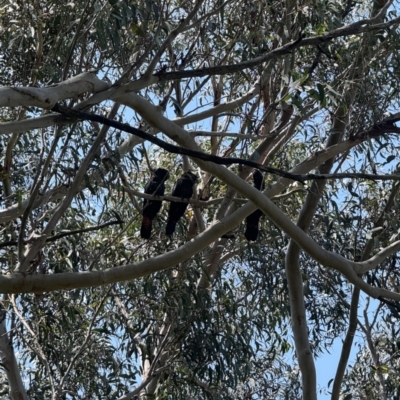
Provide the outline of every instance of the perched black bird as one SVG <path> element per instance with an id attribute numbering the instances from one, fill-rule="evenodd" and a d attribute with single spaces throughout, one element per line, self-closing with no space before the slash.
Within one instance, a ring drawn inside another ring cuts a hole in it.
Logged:
<path id="1" fill-rule="evenodd" d="M 149 239 L 151 235 L 152 225 L 152 221 L 156 216 L 160 209 L 162 205 L 162 201 L 158 200 L 148 199 L 144 199 L 143 204 L 143 216 L 141 228 L 141 238 Z M 169 177 L 169 172 L 165 169 L 159 168 L 153 172 L 150 179 L 145 186 L 144 193 L 153 195 L 158 196 L 163 196 L 165 191 L 165 182 Z"/>
<path id="2" fill-rule="evenodd" d="M 258 236 L 259 231 L 258 227 L 260 218 L 264 213 L 259 209 L 256 210 L 246 218 L 246 227 L 245 236 L 248 241 L 256 241 Z M 263 174 L 257 169 L 253 169 L 253 175 L 254 187 L 259 190 L 263 190 Z"/>
<path id="3" fill-rule="evenodd" d="M 183 199 L 189 199 L 192 197 L 194 184 L 198 181 L 198 177 L 190 171 L 186 171 L 178 180 L 172 192 L 172 196 L 179 197 Z M 166 227 L 166 234 L 171 235 L 174 233 L 176 224 L 179 220 L 184 214 L 189 203 L 175 202 L 171 202 L 170 205 L 168 215 L 168 219 Z"/>

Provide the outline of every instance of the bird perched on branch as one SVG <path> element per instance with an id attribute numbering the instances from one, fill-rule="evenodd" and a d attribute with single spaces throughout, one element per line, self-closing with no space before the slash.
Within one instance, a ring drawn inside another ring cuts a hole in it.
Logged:
<path id="1" fill-rule="evenodd" d="M 255 211 L 246 218 L 246 227 L 245 236 L 248 241 L 256 241 L 258 236 L 259 230 L 258 226 L 259 224 L 259 220 L 263 213 L 260 209 L 258 209 Z M 257 169 L 253 169 L 253 175 L 254 187 L 259 190 L 262 190 L 264 186 L 263 177 L 262 173 Z"/>
<path id="2" fill-rule="evenodd" d="M 149 239 L 151 235 L 152 225 L 152 221 L 156 216 L 160 209 L 162 205 L 162 201 L 158 200 L 148 199 L 144 199 L 143 204 L 143 216 L 141 228 L 141 238 Z M 169 173 L 166 169 L 158 168 L 153 172 L 150 179 L 145 186 L 144 193 L 149 194 L 156 196 L 163 196 L 165 191 L 165 182 L 169 177 Z"/>
<path id="3" fill-rule="evenodd" d="M 198 177 L 190 171 L 186 171 L 176 183 L 171 196 L 179 197 L 183 200 L 184 199 L 190 199 L 193 194 L 193 188 L 195 184 L 198 180 Z M 175 230 L 176 224 L 179 220 L 184 214 L 187 208 L 188 203 L 178 202 L 171 202 L 170 205 L 168 215 L 168 219 L 166 227 L 166 235 L 172 235 Z"/>

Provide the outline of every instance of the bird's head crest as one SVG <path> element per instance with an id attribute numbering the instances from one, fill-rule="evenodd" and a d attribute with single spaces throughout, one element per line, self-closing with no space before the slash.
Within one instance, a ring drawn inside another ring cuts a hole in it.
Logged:
<path id="1" fill-rule="evenodd" d="M 186 178 L 191 179 L 194 183 L 198 182 L 199 179 L 197 175 L 196 175 L 190 171 L 186 171 L 184 175 Z"/>
<path id="2" fill-rule="evenodd" d="M 152 173 L 160 180 L 165 180 L 169 179 L 169 171 L 163 168 L 158 168 Z"/>

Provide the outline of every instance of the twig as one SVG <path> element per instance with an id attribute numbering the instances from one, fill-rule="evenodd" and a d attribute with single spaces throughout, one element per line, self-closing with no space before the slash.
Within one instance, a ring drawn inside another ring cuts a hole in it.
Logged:
<path id="1" fill-rule="evenodd" d="M 79 229 L 71 231 L 61 233 L 46 239 L 45 242 L 52 242 L 64 237 L 73 235 L 81 233 L 89 232 L 102 229 L 109 226 L 118 224 L 122 224 L 125 222 L 121 220 L 117 220 L 119 221 L 111 221 L 97 226 Z M 18 243 L 18 241 L 6 241 L 8 242 L 4 242 L 0 243 L 0 248 L 2 248 L 10 246 L 16 246 Z M 24 244 L 26 244 L 30 243 L 30 240 L 26 240 L 25 239 Z"/>
<path id="2" fill-rule="evenodd" d="M 293 174 L 276 168 L 268 167 L 258 163 L 249 160 L 238 158 L 226 158 L 208 154 L 198 151 L 185 148 L 168 143 L 145 132 L 129 125 L 120 123 L 102 116 L 84 112 L 69 108 L 56 104 L 51 110 L 76 119 L 95 121 L 132 134 L 157 145 L 167 151 L 176 154 L 186 155 L 192 157 L 222 165 L 240 164 L 249 166 L 273 174 L 289 179 L 303 183 L 310 180 L 344 179 L 353 178 L 369 179 L 374 181 L 379 180 L 396 180 L 400 181 L 400 174 L 382 175 L 355 173 L 327 174 Z M 379 132 L 393 132 L 400 133 L 400 129 L 391 123 L 377 124 L 365 131 L 357 135 L 357 139 L 365 135 L 371 137 Z"/>

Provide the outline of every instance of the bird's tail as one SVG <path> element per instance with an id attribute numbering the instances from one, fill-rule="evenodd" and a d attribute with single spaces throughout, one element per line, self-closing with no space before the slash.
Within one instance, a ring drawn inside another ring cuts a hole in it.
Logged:
<path id="1" fill-rule="evenodd" d="M 256 241 L 258 237 L 259 232 L 258 225 L 251 224 L 247 224 L 245 232 L 245 236 L 248 241 Z"/>
<path id="2" fill-rule="evenodd" d="M 143 216 L 141 228 L 141 237 L 145 239 L 150 239 L 151 235 L 152 227 L 152 220 L 149 218 L 145 216 Z"/>
<path id="3" fill-rule="evenodd" d="M 166 235 L 172 235 L 174 233 L 176 225 L 176 222 L 172 220 L 168 220 L 167 222 L 166 229 Z"/>

